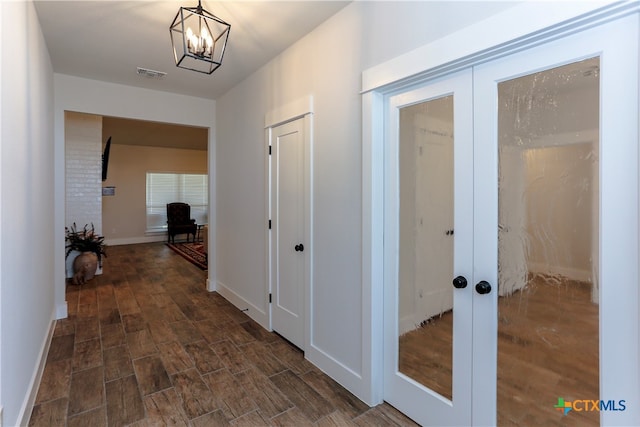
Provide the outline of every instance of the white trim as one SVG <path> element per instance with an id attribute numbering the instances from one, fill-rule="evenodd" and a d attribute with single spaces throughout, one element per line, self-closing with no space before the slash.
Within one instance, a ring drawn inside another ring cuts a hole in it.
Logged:
<path id="1" fill-rule="evenodd" d="M 550 275 L 557 275 L 565 277 L 569 279 L 574 280 L 592 283 L 592 272 L 593 271 L 555 265 L 551 265 L 544 263 L 530 263 L 528 265 L 528 270 L 532 273 L 536 273 Z"/>
<path id="2" fill-rule="evenodd" d="M 57 320 L 60 319 L 66 318 L 68 315 L 68 305 L 66 301 L 62 303 L 57 305 L 56 308 L 55 315 Z"/>
<path id="3" fill-rule="evenodd" d="M 267 303 L 268 320 L 266 329 L 272 331 L 272 303 L 268 301 L 272 291 L 271 267 L 272 259 L 271 251 L 272 243 L 272 229 L 270 225 L 272 221 L 272 217 L 271 200 L 272 196 L 271 183 L 271 154 L 270 152 L 272 144 L 272 128 L 270 127 L 265 129 L 265 140 L 266 144 L 264 148 L 264 159 L 265 163 L 264 168 L 266 174 L 265 179 L 265 209 L 267 224 L 266 231 L 265 246 L 266 262 L 264 272 L 267 286 L 264 295 L 264 299 Z"/>
<path id="4" fill-rule="evenodd" d="M 2 139 L 3 131 L 2 133 L 4 116 L 2 113 L 3 109 L 2 94 L 2 83 L 3 57 L 3 43 L 0 41 L 0 140 Z M 2 221 L 3 215 L 3 199 L 2 195 L 3 193 L 2 189 L 4 188 L 2 184 L 3 180 L 3 174 L 0 172 L 0 224 L 5 223 Z M 3 404 L 4 400 L 2 396 L 2 379 L 0 376 L 0 427 L 3 425 Z M 3 275 L 0 274 L 0 309 L 1 311 L 2 303 Z M 3 12 L 4 7 L 0 4 L 0 34 L 2 34 Z M 0 271 L 2 271 L 3 258 L 2 253 L 2 240 L 0 237 Z M 0 326 L 0 343 L 4 343 L 2 329 Z M 3 150 L 0 148 L 0 164 L 2 164 L 2 154 Z M 0 367 L 3 366 L 2 361 L 2 352 L 0 352 Z"/>
<path id="5" fill-rule="evenodd" d="M 363 376 L 332 356 L 331 354 L 312 344 L 305 352 L 305 358 L 341 385 L 346 389 L 364 402 L 373 407 L 373 405 L 365 399 L 370 393 L 368 385 Z"/>
<path id="6" fill-rule="evenodd" d="M 236 307 L 258 323 L 264 328 L 270 331 L 269 322 L 269 313 L 264 311 L 259 307 L 253 304 L 219 281 L 218 280 L 216 288 L 217 292 Z"/>
<path id="7" fill-rule="evenodd" d="M 383 401 L 382 381 L 383 365 L 383 354 L 380 350 L 383 346 L 383 288 L 383 222 L 384 196 L 382 192 L 377 190 L 384 186 L 383 143 L 384 121 L 379 119 L 384 116 L 382 94 L 375 92 L 363 93 L 362 109 L 363 125 L 362 165 L 362 275 L 362 366 L 363 384 L 358 386 L 362 390 L 359 394 L 349 389 L 371 407 Z"/>
<path id="8" fill-rule="evenodd" d="M 26 398 L 19 412 L 18 420 L 21 420 L 19 424 L 21 426 L 27 426 L 29 423 L 32 411 L 37 395 L 44 370 L 48 353 L 55 329 L 56 320 L 51 318 L 49 330 L 42 344 L 39 356 L 39 362 L 37 367 L 32 376 L 26 396 Z"/>
<path id="9" fill-rule="evenodd" d="M 207 156 L 207 170 L 209 182 L 208 191 L 209 200 L 208 221 L 207 231 L 208 237 L 207 241 L 208 245 L 206 249 L 207 253 L 207 290 L 212 291 L 216 291 L 217 275 L 216 264 L 217 246 L 216 235 L 217 237 L 216 210 L 217 175 L 216 164 L 216 142 L 215 138 L 216 132 L 216 127 L 209 127 L 208 132 L 209 136 Z"/>
<path id="10" fill-rule="evenodd" d="M 406 333 L 414 330 L 418 328 L 423 321 L 426 320 L 425 317 L 417 313 L 410 313 L 405 316 L 401 317 L 398 322 L 398 336 L 401 336 Z"/>
<path id="11" fill-rule="evenodd" d="M 314 191 L 313 180 L 313 151 L 314 147 L 313 128 L 313 113 L 312 96 L 309 97 L 311 111 L 304 115 L 304 165 L 305 171 L 304 180 L 304 205 L 306 216 L 305 220 L 304 239 L 308 244 L 304 253 L 305 273 L 306 271 L 304 296 L 305 322 L 304 320 L 305 341 L 303 351 L 311 347 L 313 337 L 312 332 L 313 308 L 312 304 L 313 280 L 314 275 L 313 268 L 314 265 L 313 260 L 314 249 L 313 230 L 314 219 L 313 210 Z"/>
<path id="12" fill-rule="evenodd" d="M 274 127 L 276 126 L 303 116 L 307 114 L 313 114 L 313 95 L 309 95 L 293 101 L 267 112 L 265 115 L 265 129 Z"/>
<path id="13" fill-rule="evenodd" d="M 132 237 L 118 238 L 105 240 L 106 246 L 114 246 L 135 244 L 148 243 L 159 242 L 163 242 L 167 241 L 167 237 L 166 232 L 162 234 L 155 233 L 154 235 L 139 237 Z"/>
<path id="14" fill-rule="evenodd" d="M 530 47 L 541 42 L 564 36 L 607 19 L 611 19 L 638 8 L 638 3 L 634 1 L 616 2 L 612 0 L 603 1 L 581 1 L 525 2 L 435 41 L 368 69 L 362 73 L 362 92 L 381 89 L 389 85 L 425 79 L 435 73 L 444 74 L 515 52 L 521 48 Z M 533 15 L 537 19 L 529 19 Z"/>

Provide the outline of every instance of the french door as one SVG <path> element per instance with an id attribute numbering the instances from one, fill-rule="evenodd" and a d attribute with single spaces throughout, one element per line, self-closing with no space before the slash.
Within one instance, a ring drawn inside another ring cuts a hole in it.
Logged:
<path id="1" fill-rule="evenodd" d="M 465 425 L 632 424 L 639 419 L 638 402 L 638 334 L 638 33 L 631 16 L 399 91 L 388 97 L 385 122 L 384 301 L 384 399 L 423 425 Z"/>
<path id="2" fill-rule="evenodd" d="M 472 341 L 472 316 L 462 314 L 472 313 L 472 294 L 452 288 L 451 279 L 457 276 L 471 278 L 473 262 L 473 201 L 472 88 L 471 69 L 390 98 L 389 123 L 385 156 L 387 184 L 384 198 L 392 203 L 385 203 L 385 236 L 390 236 L 385 241 L 385 320 L 385 399 L 419 422 L 431 422 L 435 425 L 466 425 L 470 423 L 471 401 L 471 351 L 459 351 Z M 424 339 L 437 341 L 442 345 L 425 355 L 421 354 Z M 417 325 L 425 321 L 420 331 L 425 334 L 417 334 Z M 410 350 L 416 346 L 420 347 L 414 353 Z"/>

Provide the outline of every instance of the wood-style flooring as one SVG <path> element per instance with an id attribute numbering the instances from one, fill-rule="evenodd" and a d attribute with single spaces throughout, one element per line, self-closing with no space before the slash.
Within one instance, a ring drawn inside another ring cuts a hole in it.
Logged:
<path id="1" fill-rule="evenodd" d="M 161 243 L 109 247 L 103 273 L 82 286 L 67 285 L 68 318 L 57 321 L 29 426 L 227 426 L 415 426 L 412 421 L 386 403 L 370 408 L 306 360 L 301 352 L 274 333 L 269 333 L 219 295 L 205 291 L 206 274 Z"/>
<path id="2" fill-rule="evenodd" d="M 599 399 L 599 328 L 598 305 L 591 301 L 591 284 L 538 275 L 531 278 L 526 288 L 507 297 L 498 298 L 498 373 L 497 390 L 498 398 L 497 417 L 499 426 L 582 426 L 599 424 L 599 412 L 571 411 L 565 416 L 554 407 L 560 397 L 566 401 Z M 399 370 L 446 397 L 451 397 L 452 351 L 451 339 L 452 313 L 448 312 L 400 338 Z"/>

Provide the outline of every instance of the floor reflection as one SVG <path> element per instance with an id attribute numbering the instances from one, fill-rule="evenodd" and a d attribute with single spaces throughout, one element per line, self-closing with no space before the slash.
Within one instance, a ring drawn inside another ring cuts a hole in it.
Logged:
<path id="1" fill-rule="evenodd" d="M 566 415 L 554 407 L 560 396 L 568 401 L 585 399 L 592 400 L 599 399 L 598 318 L 598 305 L 591 301 L 591 284 L 555 277 L 535 275 L 523 290 L 499 299 L 498 366 L 498 425 L 546 425 L 599 425 L 599 411 L 573 411 Z M 452 316 L 450 311 L 400 338 L 399 369 L 403 373 L 446 397 L 451 397 L 451 338 Z"/>

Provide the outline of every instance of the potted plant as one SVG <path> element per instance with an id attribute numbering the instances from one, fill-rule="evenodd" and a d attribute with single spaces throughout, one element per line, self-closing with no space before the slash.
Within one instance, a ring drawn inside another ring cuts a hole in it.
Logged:
<path id="1" fill-rule="evenodd" d="M 71 227 L 65 227 L 65 233 L 66 249 L 65 258 L 69 260 L 69 255 L 73 255 L 69 261 L 72 262 L 71 268 L 67 262 L 67 277 L 72 277 L 75 284 L 82 284 L 91 279 L 102 267 L 102 256 L 106 257 L 106 245 L 104 242 L 104 236 L 96 235 L 93 223 L 90 229 L 87 224 L 80 232 L 77 227 L 75 222 Z"/>

